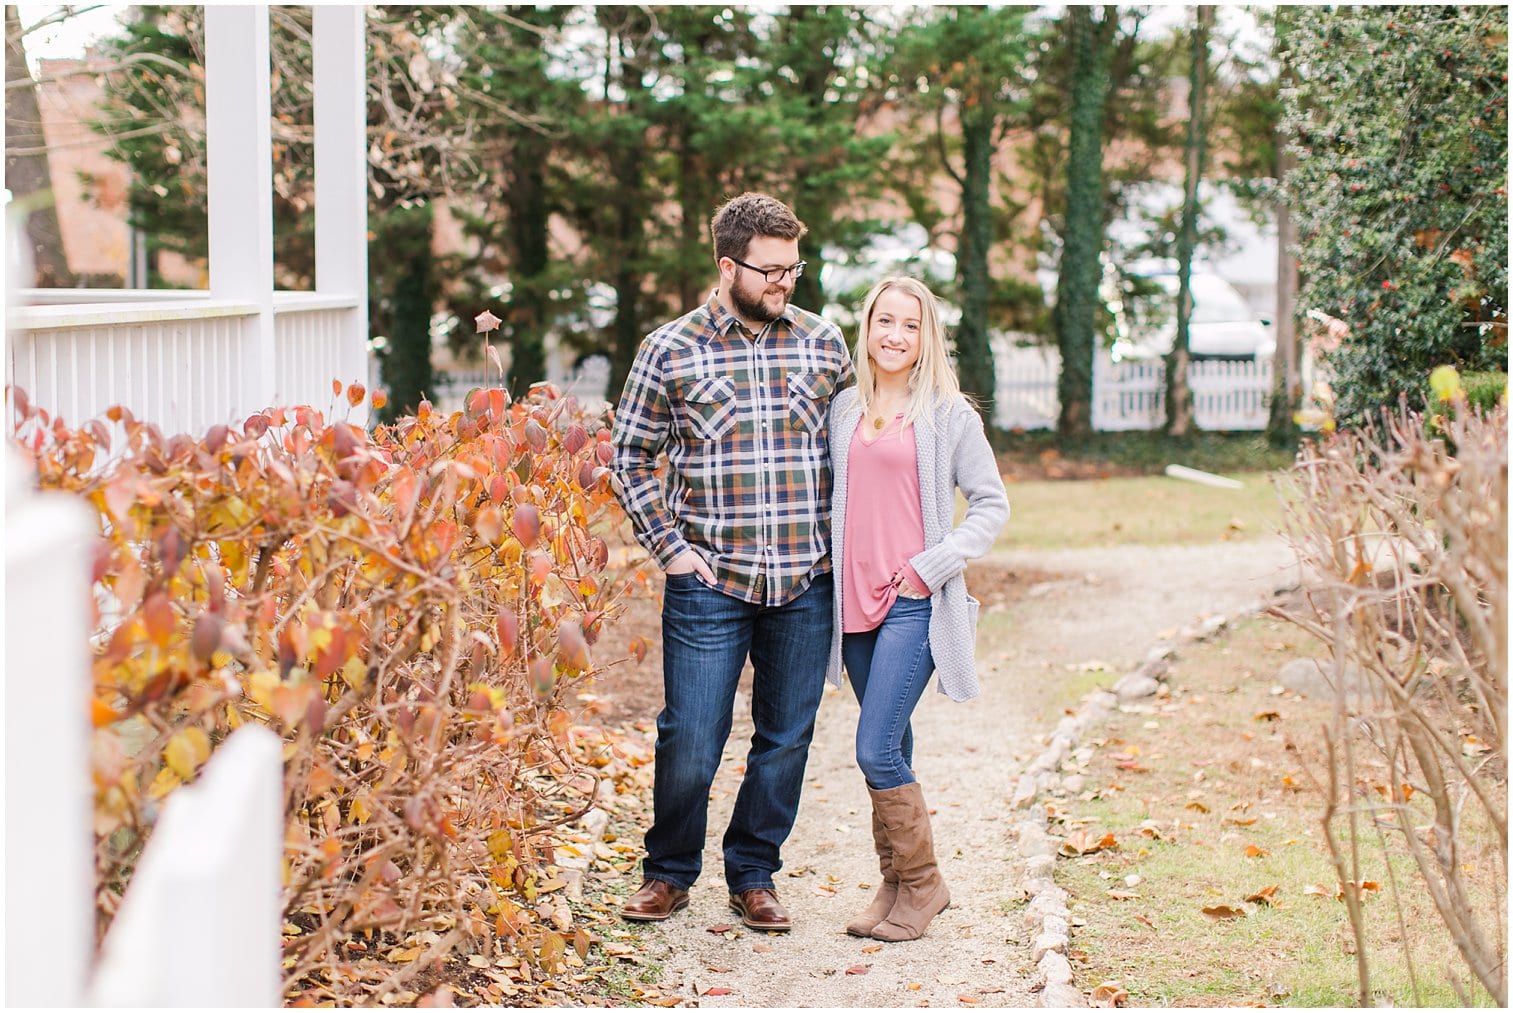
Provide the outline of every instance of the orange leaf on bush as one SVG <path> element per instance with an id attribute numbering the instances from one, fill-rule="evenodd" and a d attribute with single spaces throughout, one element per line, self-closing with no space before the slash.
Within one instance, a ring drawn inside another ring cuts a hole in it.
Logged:
<path id="1" fill-rule="evenodd" d="M 536 508 L 529 504 L 524 504 L 517 507 L 511 522 L 511 529 L 515 536 L 526 549 L 532 548 L 539 538 L 541 526 L 539 514 Z"/>

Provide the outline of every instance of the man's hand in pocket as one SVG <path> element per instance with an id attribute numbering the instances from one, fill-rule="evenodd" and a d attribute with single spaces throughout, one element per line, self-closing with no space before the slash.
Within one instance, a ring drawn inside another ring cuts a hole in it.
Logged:
<path id="1" fill-rule="evenodd" d="M 685 550 L 669 564 L 665 571 L 668 576 L 683 574 L 692 572 L 698 576 L 701 581 L 710 586 L 714 586 L 716 581 L 712 570 L 704 559 L 693 550 Z"/>

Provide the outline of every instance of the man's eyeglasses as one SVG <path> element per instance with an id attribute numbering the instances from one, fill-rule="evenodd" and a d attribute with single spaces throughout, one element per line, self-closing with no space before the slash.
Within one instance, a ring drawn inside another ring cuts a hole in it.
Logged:
<path id="1" fill-rule="evenodd" d="M 783 280 L 784 276 L 791 273 L 795 281 L 803 276 L 806 265 L 805 261 L 800 261 L 787 267 L 763 269 L 731 257 L 732 261 L 740 266 L 763 275 L 765 280 L 769 284 L 778 284 Z"/>

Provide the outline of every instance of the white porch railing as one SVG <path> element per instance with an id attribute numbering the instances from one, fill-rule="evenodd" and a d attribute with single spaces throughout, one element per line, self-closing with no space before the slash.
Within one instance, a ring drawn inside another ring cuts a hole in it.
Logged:
<path id="1" fill-rule="evenodd" d="M 331 380 L 367 381 L 366 347 L 356 298 L 281 292 L 274 296 L 273 373 L 269 390 L 248 385 L 245 365 L 252 345 L 261 338 L 256 305 L 199 297 L 169 301 L 160 299 L 80 305 L 32 305 L 13 314 L 5 380 L 24 389 L 33 403 L 77 426 L 117 404 L 125 405 L 136 417 L 156 423 L 165 433 L 203 434 L 211 425 L 231 422 L 270 405 L 307 403 L 323 410 L 332 404 Z"/>
<path id="2" fill-rule="evenodd" d="M 1265 358 L 1257 360 L 1200 360 L 1189 364 L 1189 382 L 1193 390 L 1196 426 L 1203 430 L 1250 431 L 1266 428 L 1272 385 L 1272 360 Z M 1061 356 L 1054 348 L 995 348 L 997 375 L 995 425 L 1007 429 L 1054 429 L 1059 411 L 1057 384 Z M 1114 363 L 1102 354 L 1095 356 L 1093 372 L 1092 425 L 1096 431 L 1150 430 L 1162 427 L 1165 416 L 1164 364 L 1160 361 Z"/>

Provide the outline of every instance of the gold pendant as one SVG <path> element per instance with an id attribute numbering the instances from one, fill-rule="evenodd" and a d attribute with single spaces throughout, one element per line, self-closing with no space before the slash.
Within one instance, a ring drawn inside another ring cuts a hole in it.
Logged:
<path id="1" fill-rule="evenodd" d="M 873 424 L 874 430 L 881 430 L 884 426 L 884 419 L 880 416 L 874 420 Z"/>

